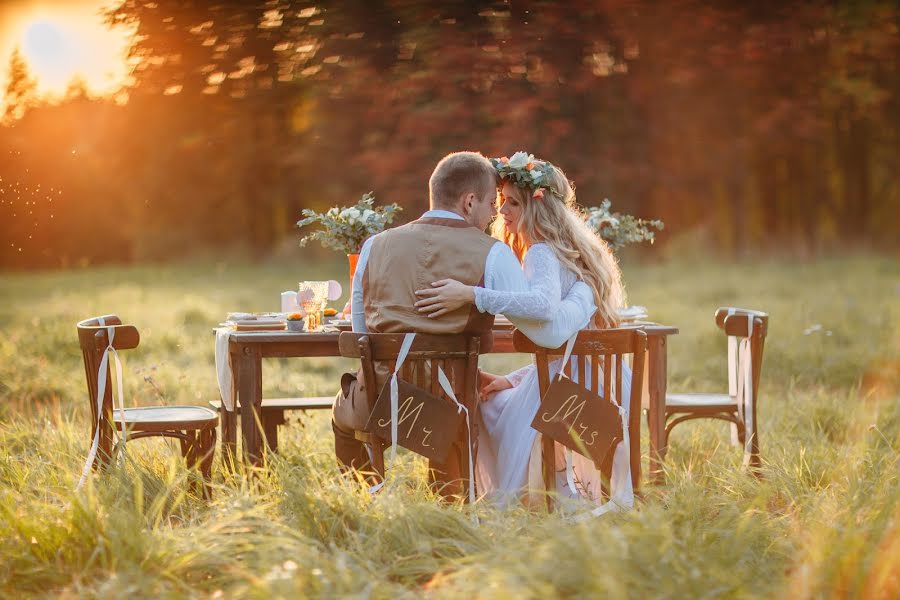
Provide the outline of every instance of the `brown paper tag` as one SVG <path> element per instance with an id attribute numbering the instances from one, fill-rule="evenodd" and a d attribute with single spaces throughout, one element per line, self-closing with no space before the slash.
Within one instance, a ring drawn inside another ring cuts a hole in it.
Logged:
<path id="1" fill-rule="evenodd" d="M 408 382 L 398 379 L 398 426 L 397 441 L 399 445 L 438 463 L 446 462 L 452 443 L 459 438 L 460 426 L 464 417 L 459 411 L 446 400 Z M 369 419 L 366 429 L 381 438 L 390 441 L 391 437 L 390 393 L 390 378 L 381 390 Z"/>

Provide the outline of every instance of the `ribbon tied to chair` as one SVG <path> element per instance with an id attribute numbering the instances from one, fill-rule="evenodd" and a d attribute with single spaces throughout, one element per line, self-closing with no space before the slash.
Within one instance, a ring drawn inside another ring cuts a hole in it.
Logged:
<path id="1" fill-rule="evenodd" d="M 748 467 L 752 455 L 753 407 L 755 400 L 753 396 L 753 369 L 751 347 L 751 340 L 753 333 L 753 315 L 747 314 L 747 337 L 728 336 L 728 359 L 729 395 L 736 401 L 738 417 L 743 422 L 744 432 L 744 449 L 743 466 Z M 731 424 L 732 444 L 738 445 L 739 441 L 737 425 Z M 736 314 L 735 309 L 729 309 L 728 316 Z"/>
<path id="2" fill-rule="evenodd" d="M 575 517 L 576 522 L 592 517 L 596 517 L 611 511 L 631 508 L 633 504 L 633 493 L 630 478 L 630 466 L 623 476 L 618 476 L 614 464 L 611 482 L 611 497 L 607 502 L 589 512 Z M 615 387 L 615 379 L 611 387 L 611 397 L 605 399 L 614 405 L 617 409 L 621 420 L 623 435 L 621 443 L 624 448 L 624 464 L 630 465 L 630 442 L 628 424 L 628 417 L 624 407 L 613 400 L 618 393 Z M 564 451 L 566 466 L 566 477 L 567 485 L 571 493 L 576 496 L 580 495 L 576 488 L 574 473 L 574 458 L 573 451 L 566 447 Z M 576 333 L 568 340 L 562 361 L 557 376 L 561 379 L 564 375 L 565 365 L 569 362 L 578 334 Z M 582 384 L 587 388 L 587 373 L 579 373 L 579 378 L 585 380 Z M 598 381 L 589 383 L 598 389 Z M 571 368 L 577 368 L 577 362 L 573 362 Z M 615 447 L 610 451 L 615 452 Z"/>
<path id="3" fill-rule="evenodd" d="M 114 395 L 118 397 L 118 402 L 120 410 L 120 416 L 123 422 L 121 434 L 121 452 L 120 457 L 124 455 L 127 436 L 125 420 L 125 413 L 123 397 L 122 365 L 113 343 L 115 336 L 115 327 L 106 327 L 108 343 L 103 353 L 98 371 L 97 378 L 96 416 L 94 424 L 94 434 L 91 446 L 80 478 L 75 489 L 80 489 L 84 484 L 96 459 L 98 451 L 103 409 L 103 400 L 105 395 L 110 352 L 114 359 L 116 370 L 116 386 L 113 390 Z M 105 320 L 101 317 L 99 321 L 100 326 L 105 326 Z"/>
<path id="4" fill-rule="evenodd" d="M 407 357 L 416 335 L 415 333 L 407 333 L 404 337 L 390 380 L 390 433 L 391 437 L 389 461 L 386 471 L 392 468 L 395 462 L 398 442 L 399 398 L 399 373 Z M 475 491 L 472 436 L 471 435 L 471 423 L 468 408 L 458 401 L 447 377 L 443 370 L 439 366 L 438 371 L 438 380 L 445 393 L 456 404 L 457 412 L 465 414 L 467 431 L 469 479 L 468 494 L 470 503 L 475 503 Z M 373 493 L 378 492 L 385 484 L 385 480 L 370 487 L 369 491 Z"/>

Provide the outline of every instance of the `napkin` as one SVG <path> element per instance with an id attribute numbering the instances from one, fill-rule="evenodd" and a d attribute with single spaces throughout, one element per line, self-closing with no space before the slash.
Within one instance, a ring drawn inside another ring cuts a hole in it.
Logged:
<path id="1" fill-rule="evenodd" d="M 226 327 L 218 327 L 216 331 L 215 360 L 218 383 L 223 406 L 229 411 L 233 411 L 235 402 L 231 358 L 229 351 L 229 340 L 232 329 Z"/>

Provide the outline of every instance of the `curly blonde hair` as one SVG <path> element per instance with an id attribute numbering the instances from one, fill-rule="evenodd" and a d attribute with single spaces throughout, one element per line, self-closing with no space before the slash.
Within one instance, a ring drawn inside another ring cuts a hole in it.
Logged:
<path id="1" fill-rule="evenodd" d="M 543 198 L 533 198 L 534 190 L 527 187 L 510 186 L 510 194 L 522 205 L 522 213 L 518 223 L 519 231 L 508 231 L 502 218 L 495 219 L 492 228 L 492 235 L 510 246 L 521 262 L 531 245 L 541 242 L 548 244 L 562 265 L 568 268 L 592 288 L 597 308 L 593 321 L 598 328 L 613 328 L 619 325 L 618 309 L 624 306 L 625 294 L 619 265 L 607 243 L 585 225 L 583 213 L 576 203 L 574 188 L 561 169 L 543 161 L 535 161 L 547 170 L 549 189 L 545 189 Z M 502 201 L 498 193 L 498 210 Z"/>

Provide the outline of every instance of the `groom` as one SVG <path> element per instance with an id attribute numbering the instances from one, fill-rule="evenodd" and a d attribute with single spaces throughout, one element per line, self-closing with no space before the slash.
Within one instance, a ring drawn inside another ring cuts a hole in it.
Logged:
<path id="1" fill-rule="evenodd" d="M 430 209 L 417 220 L 371 237 L 362 246 L 353 282 L 351 303 L 353 331 L 378 333 L 477 334 L 482 337 L 482 350 L 489 349 L 494 316 L 480 312 L 476 307 L 463 307 L 437 318 L 431 318 L 415 309 L 416 292 L 441 279 L 452 278 L 469 285 L 504 291 L 525 291 L 527 286 L 521 265 L 507 245 L 483 233 L 495 215 L 496 170 L 485 157 L 476 152 L 458 152 L 447 155 L 438 163 L 429 180 Z M 332 412 L 336 455 L 343 469 L 359 469 L 370 461 L 363 444 L 355 439 L 353 431 L 364 429 L 371 412 L 361 375 L 345 374 Z M 565 342 L 560 333 L 585 328 L 596 308 L 590 288 L 580 281 L 570 291 L 557 310 L 544 322 L 509 319 L 536 343 L 554 348 Z M 458 465 L 447 465 L 447 481 L 458 478 Z M 381 368 L 374 383 L 379 390 L 389 374 Z"/>

